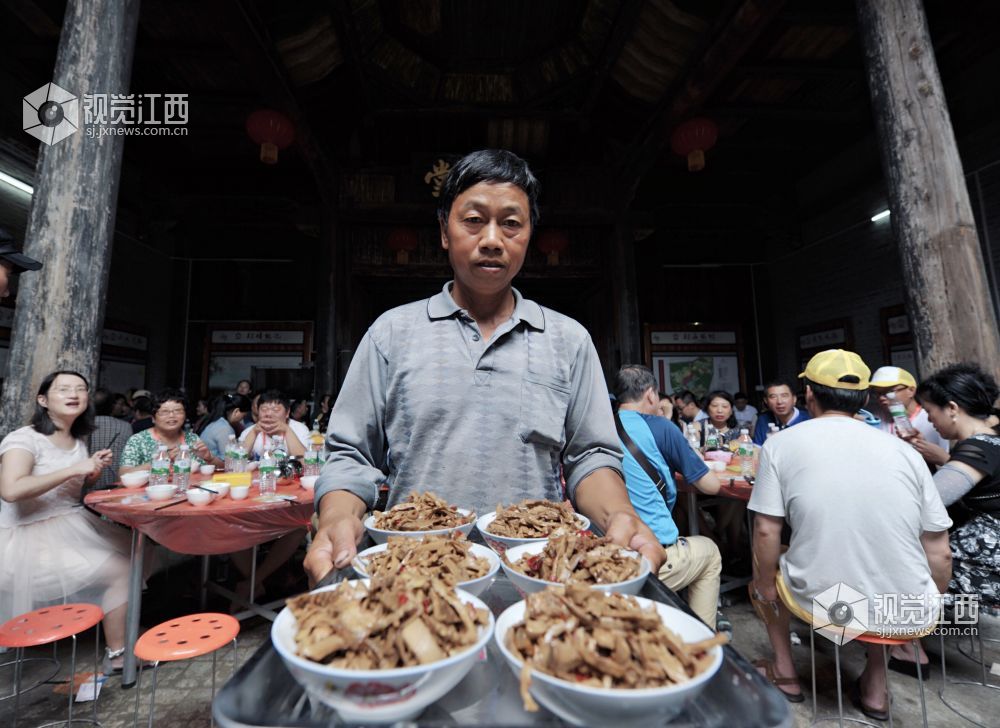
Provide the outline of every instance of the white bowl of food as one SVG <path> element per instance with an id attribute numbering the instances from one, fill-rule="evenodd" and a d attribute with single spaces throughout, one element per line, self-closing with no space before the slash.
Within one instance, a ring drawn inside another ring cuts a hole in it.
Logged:
<path id="1" fill-rule="evenodd" d="M 386 543 L 389 537 L 395 536 L 418 539 L 428 535 L 446 535 L 458 531 L 467 536 L 475 525 L 476 517 L 472 511 L 464 508 L 458 508 L 429 492 L 413 493 L 404 501 L 397 504 L 385 512 L 373 512 L 362 523 L 376 544 Z"/>
<path id="2" fill-rule="evenodd" d="M 539 637 L 531 637 L 522 627 L 527 609 L 555 595 L 573 593 L 557 588 L 533 594 L 504 611 L 497 620 L 494 639 L 514 675 L 520 677 L 523 665 L 522 655 L 529 655 L 534 645 L 544 641 L 551 654 L 559 654 L 559 663 L 546 663 L 543 655 L 537 658 L 544 663 L 531 670 L 529 690 L 531 696 L 562 719 L 578 725 L 645 726 L 663 724 L 681 712 L 690 701 L 694 700 L 721 668 L 725 636 L 718 637 L 702 622 L 671 606 L 639 597 L 580 589 L 575 592 L 593 597 L 597 605 L 606 603 L 617 608 L 634 599 L 633 609 L 653 610 L 640 620 L 620 620 L 624 627 L 614 627 L 612 634 L 621 628 L 626 639 L 644 639 L 658 649 L 667 649 L 679 662 L 664 669 L 679 680 L 672 681 L 662 673 L 654 679 L 647 674 L 634 683 L 639 673 L 633 665 L 631 655 L 623 659 L 612 658 L 609 650 L 597 645 L 592 634 L 592 625 L 577 623 L 568 631 L 566 620 L 542 617 L 543 622 L 533 621 L 535 627 L 543 629 L 547 618 L 554 624 Z M 579 629 L 599 656 L 607 658 L 617 676 L 574 658 L 571 635 Z M 664 645 L 677 639 L 686 645 L 683 659 Z M 599 613 L 601 608 L 591 606 L 582 611 L 587 614 Z M 532 615 L 536 620 L 545 610 L 534 607 Z M 662 626 L 675 636 L 664 640 Z M 634 686 L 625 685 L 631 677 Z M 657 665 L 667 666 L 666 660 Z"/>
<path id="3" fill-rule="evenodd" d="M 310 695 L 335 709 L 342 720 L 351 723 L 389 723 L 413 718 L 448 692 L 465 677 L 493 635 L 494 618 L 482 600 L 458 589 L 450 601 L 440 600 L 434 608 L 447 611 L 445 624 L 460 625 L 455 609 L 462 609 L 477 622 L 453 631 L 465 639 L 460 646 L 452 645 L 445 650 L 421 619 L 407 622 L 407 627 L 418 626 L 409 636 L 399 636 L 402 643 L 422 651 L 427 661 L 416 664 L 415 653 L 408 653 L 407 666 L 382 669 L 368 669 L 342 666 L 346 661 L 356 665 L 361 659 L 350 650 L 350 643 L 359 644 L 355 639 L 343 642 L 343 649 L 319 658 L 330 646 L 330 637 L 321 646 L 302 635 L 302 646 L 297 644 L 298 624 L 296 613 L 308 606 L 313 609 L 312 624 L 321 619 L 335 638 L 342 627 L 355 636 L 364 620 L 352 621 L 370 613 L 363 608 L 360 597 L 372 582 L 359 580 L 342 582 L 290 600 L 287 607 L 280 612 L 271 629 L 272 642 L 288 670 Z M 399 630 L 398 621 L 394 629 L 390 624 L 384 632 L 366 634 L 365 644 L 398 645 L 391 629 Z M 314 616 L 324 608 L 315 604 L 318 600 L 328 600 L 326 616 Z M 326 661 L 316 661 L 305 654 L 306 649 L 317 649 L 315 657 Z M 327 594 L 341 589 L 348 590 L 342 595 Z M 432 611 L 427 618 L 439 619 Z M 343 608 L 344 598 L 349 607 Z"/>
<path id="4" fill-rule="evenodd" d="M 207 481 L 202 483 L 202 487 L 214 491 L 217 495 L 218 498 L 223 498 L 228 495 L 231 487 L 231 484 L 227 482 L 217 481 Z"/>
<path id="5" fill-rule="evenodd" d="M 150 476 L 150 472 L 147 468 L 142 470 L 134 471 L 121 474 L 120 477 L 121 483 L 126 487 L 133 488 L 143 486 L 148 482 Z"/>
<path id="6" fill-rule="evenodd" d="M 172 484 L 160 484 L 147 486 L 145 490 L 147 497 L 152 501 L 163 501 L 168 500 L 174 496 L 177 491 L 177 486 Z"/>
<path id="7" fill-rule="evenodd" d="M 247 498 L 249 493 L 250 487 L 249 485 L 231 485 L 229 496 L 234 500 L 243 500 Z"/>
<path id="8" fill-rule="evenodd" d="M 209 504 L 214 500 L 216 496 L 214 493 L 198 488 L 191 488 L 185 491 L 188 502 L 194 506 L 205 506 Z"/>
<path id="9" fill-rule="evenodd" d="M 310 491 L 314 490 L 316 481 L 317 481 L 319 476 L 313 475 L 308 476 L 302 476 L 300 479 L 300 483 L 301 487 L 305 489 Z"/>
<path id="10" fill-rule="evenodd" d="M 445 577 L 447 583 L 453 582 L 456 587 L 472 595 L 477 597 L 486 591 L 493 582 L 501 566 L 500 559 L 492 550 L 478 544 L 467 543 L 469 556 L 485 560 L 489 563 L 486 572 L 471 579 L 451 579 Z M 369 570 L 373 559 L 387 552 L 392 544 L 388 542 L 374 546 L 359 553 L 352 562 L 353 569 L 362 578 L 370 578 L 372 575 Z M 422 542 L 411 539 L 404 539 L 408 543 L 418 545 Z M 412 563 L 412 559 L 408 559 L 408 563 Z M 427 568 L 433 568 L 435 564 Z"/>
<path id="11" fill-rule="evenodd" d="M 637 552 L 617 547 L 612 555 L 606 554 L 610 549 L 606 547 L 599 552 L 609 563 L 605 564 L 601 574 L 589 575 L 585 577 L 590 588 L 611 592 L 634 595 L 639 593 L 651 570 L 651 564 L 646 558 Z M 537 592 L 549 586 L 557 586 L 567 582 L 546 579 L 526 573 L 519 568 L 523 564 L 522 559 L 531 559 L 537 557 L 540 569 L 536 568 L 534 571 L 544 570 L 551 574 L 554 569 L 544 567 L 545 552 L 551 541 L 525 544 L 507 550 L 501 565 L 508 578 L 518 590 L 525 594 Z M 595 583 L 589 583 L 589 579 L 613 578 L 618 580 Z M 580 558 L 577 566 L 586 569 L 586 558 Z M 629 574 L 624 579 L 610 575 L 614 572 Z"/>
<path id="12" fill-rule="evenodd" d="M 552 531 L 560 529 L 588 530 L 590 526 L 590 520 L 581 514 L 574 512 L 568 505 L 545 501 L 526 501 L 507 508 L 499 508 L 494 512 L 483 515 L 477 521 L 476 526 L 487 545 L 498 553 L 504 553 L 507 549 L 526 544 L 545 542 Z M 546 528 L 524 527 L 507 519 L 502 528 L 499 524 L 495 524 L 499 512 L 507 512 L 520 507 L 529 507 L 534 510 L 544 508 L 562 519 L 561 523 L 554 518 L 549 521 L 552 530 L 543 534 Z M 516 536 L 511 534 L 518 533 L 535 533 L 530 536 Z M 494 529 L 501 531 L 495 534 Z"/>
<path id="13" fill-rule="evenodd" d="M 199 468 L 201 474 L 205 476 L 210 476 L 215 473 L 216 465 L 208 463 L 210 464 L 201 464 Z"/>

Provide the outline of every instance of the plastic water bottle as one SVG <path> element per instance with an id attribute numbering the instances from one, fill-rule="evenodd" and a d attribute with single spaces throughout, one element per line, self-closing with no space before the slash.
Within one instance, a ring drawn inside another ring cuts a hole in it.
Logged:
<path id="1" fill-rule="evenodd" d="M 889 401 L 888 409 L 892 419 L 895 432 L 901 438 L 906 439 L 911 437 L 917 433 L 909 419 L 904 405 L 896 400 L 896 394 L 890 391 L 886 396 Z"/>
<path id="2" fill-rule="evenodd" d="M 697 432 L 693 424 L 688 424 L 686 427 L 686 438 L 688 443 L 695 452 L 700 454 L 700 440 Z"/>
<path id="3" fill-rule="evenodd" d="M 230 434 L 225 447 L 224 470 L 228 472 L 235 472 L 235 454 L 237 446 L 237 443 L 235 434 Z"/>
<path id="4" fill-rule="evenodd" d="M 311 443 L 305 453 L 304 457 L 303 476 L 314 476 L 319 475 L 321 467 L 321 458 L 319 449 L 315 444 Z"/>
<path id="5" fill-rule="evenodd" d="M 754 445 L 748 429 L 741 429 L 738 441 L 737 457 L 740 465 L 741 476 L 745 481 L 754 477 Z"/>
<path id="6" fill-rule="evenodd" d="M 271 449 L 280 471 L 284 463 L 288 458 L 288 448 L 283 435 L 275 435 L 272 439 L 272 445 Z"/>
<path id="7" fill-rule="evenodd" d="M 705 445 L 705 450 L 710 451 L 719 450 L 719 436 L 718 432 L 714 426 L 706 424 Z"/>
<path id="8" fill-rule="evenodd" d="M 234 449 L 233 454 L 233 472 L 244 472 L 247 470 L 248 458 L 246 449 L 244 448 L 242 444 L 237 444 Z"/>
<path id="9" fill-rule="evenodd" d="M 264 453 L 259 465 L 259 488 L 261 497 L 270 497 L 276 494 L 277 469 L 277 464 L 268 448 Z"/>
<path id="10" fill-rule="evenodd" d="M 179 454 L 173 465 L 174 483 L 180 490 L 186 490 L 189 484 L 191 469 L 191 460 L 189 446 L 186 443 L 181 445 Z"/>
<path id="11" fill-rule="evenodd" d="M 168 484 L 169 478 L 171 461 L 167 453 L 168 449 L 166 445 L 159 445 L 157 454 L 151 463 L 151 467 L 149 485 L 159 485 Z"/>

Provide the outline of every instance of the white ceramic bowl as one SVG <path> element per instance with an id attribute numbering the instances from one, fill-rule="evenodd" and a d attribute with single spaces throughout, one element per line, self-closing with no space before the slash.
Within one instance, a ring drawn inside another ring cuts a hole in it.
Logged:
<path id="1" fill-rule="evenodd" d="M 231 487 L 230 483 L 218 481 L 206 481 L 201 483 L 202 487 L 218 492 L 217 498 L 223 498 L 228 495 Z"/>
<path id="2" fill-rule="evenodd" d="M 234 500 L 242 500 L 248 497 L 250 486 L 246 485 L 236 485 L 230 487 L 229 495 Z"/>
<path id="3" fill-rule="evenodd" d="M 654 688 L 632 689 L 616 689 L 596 688 L 562 680 L 537 671 L 532 671 L 530 692 L 537 701 L 561 718 L 576 725 L 606 726 L 638 726 L 661 725 L 682 711 L 687 703 L 696 698 L 721 667 L 723 656 L 723 649 L 717 645 L 710 650 L 714 660 L 706 670 L 683 684 Z M 695 642 L 714 636 L 709 628 L 697 619 L 673 607 L 640 597 L 633 597 L 644 607 L 653 604 L 667 628 L 678 634 L 684 642 Z M 519 679 L 522 663 L 505 647 L 505 637 L 509 629 L 523 620 L 525 602 L 521 601 L 511 606 L 500 615 L 496 623 L 495 640 L 514 675 Z"/>
<path id="4" fill-rule="evenodd" d="M 215 473 L 216 466 L 213 464 L 202 464 L 199 469 L 202 475 L 209 476 Z"/>
<path id="5" fill-rule="evenodd" d="M 310 476 L 302 476 L 300 479 L 300 484 L 302 488 L 312 491 L 319 476 L 312 475 Z"/>
<path id="6" fill-rule="evenodd" d="M 444 535 L 459 531 L 468 536 L 475 524 L 475 519 L 463 525 L 451 528 L 423 531 L 395 531 L 375 529 L 374 524 L 375 517 L 373 513 L 364 520 L 364 525 L 376 544 L 386 543 L 389 537 L 396 536 L 420 539 L 427 535 Z M 457 508 L 458 512 L 466 516 L 474 515 L 469 509 Z"/>
<path id="7" fill-rule="evenodd" d="M 120 479 L 123 485 L 127 487 L 139 487 L 144 485 L 148 482 L 150 475 L 150 471 L 145 469 L 126 473 L 120 475 Z"/>
<path id="8" fill-rule="evenodd" d="M 194 506 L 204 506 L 210 504 L 216 496 L 204 490 L 197 488 L 191 488 L 186 491 L 187 501 Z"/>
<path id="9" fill-rule="evenodd" d="M 481 578 L 458 583 L 456 587 L 472 595 L 477 597 L 486 591 L 493 582 L 501 566 L 500 558 L 490 549 L 478 544 L 471 544 L 470 551 L 471 555 L 488 559 L 490 566 L 488 573 Z M 385 551 L 389 545 L 385 543 L 374 546 L 359 553 L 352 562 L 352 567 L 359 576 L 366 579 L 370 576 L 367 570 L 367 563 L 373 556 Z"/>
<path id="10" fill-rule="evenodd" d="M 645 557 L 633 551 L 622 549 L 624 551 L 640 558 L 640 570 L 639 575 L 626 581 L 606 584 L 594 585 L 591 588 L 603 591 L 634 595 L 640 592 L 645 581 L 651 570 L 651 565 Z M 501 562 L 502 567 L 509 580 L 524 594 L 528 594 L 540 591 L 549 586 L 559 584 L 528 576 L 510 567 L 505 563 Z M 540 554 L 548 543 L 543 541 L 538 543 L 531 543 L 508 549 L 505 554 L 511 562 L 515 562 L 524 556 Z"/>
<path id="11" fill-rule="evenodd" d="M 488 531 L 488 527 L 496 519 L 496 512 L 494 511 L 480 517 L 475 524 L 487 545 L 498 553 L 504 553 L 507 549 L 530 543 L 544 543 L 548 538 L 514 538 L 493 534 Z M 579 530 L 587 530 L 590 526 L 590 520 L 581 514 L 575 513 L 580 523 Z"/>
<path id="12" fill-rule="evenodd" d="M 280 612 L 271 629 L 272 643 L 289 671 L 311 696 L 334 708 L 343 720 L 350 723 L 390 723 L 415 717 L 429 705 L 442 697 L 464 678 L 475 663 L 480 652 L 488 644 L 494 628 L 494 619 L 490 612 L 488 625 L 481 628 L 477 642 L 464 650 L 443 660 L 418 666 L 385 670 L 353 670 L 336 668 L 311 661 L 295 654 L 294 636 L 297 626 L 291 610 L 286 607 Z M 490 611 L 481 600 L 461 590 L 456 590 L 459 600 Z M 318 590 L 327 591 L 339 588 L 338 584 Z"/>
<path id="13" fill-rule="evenodd" d="M 145 490 L 148 498 L 152 501 L 162 501 L 167 500 L 174 496 L 177 490 L 177 486 L 171 484 L 149 485 Z"/>

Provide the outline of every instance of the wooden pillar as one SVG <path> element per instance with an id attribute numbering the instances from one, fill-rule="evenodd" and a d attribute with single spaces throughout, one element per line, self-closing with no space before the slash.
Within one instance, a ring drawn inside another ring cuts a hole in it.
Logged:
<path id="1" fill-rule="evenodd" d="M 38 384 L 50 371 L 66 368 L 78 370 L 94 383 L 98 368 L 124 136 L 110 135 L 92 138 L 81 129 L 53 146 L 41 146 L 24 249 L 25 253 L 44 262 L 43 270 L 23 277 L 14 317 L 8 370 L 0 411 L 0 433 L 4 434 L 25 424 L 33 410 Z M 128 93 L 139 8 L 138 0 L 68 0 L 52 82 L 76 95 Z"/>
<path id="2" fill-rule="evenodd" d="M 629 363 L 641 363 L 641 323 L 639 319 L 634 252 L 634 240 L 630 226 L 623 224 L 616 224 L 613 235 L 611 270 L 615 317 L 613 329 L 615 333 L 616 348 L 618 353 L 617 361 L 607 362 L 608 374 L 613 375 L 621 365 Z"/>
<path id="3" fill-rule="evenodd" d="M 339 381 L 337 371 L 337 341 L 338 291 L 337 240 L 334 211 L 323 206 L 319 236 L 320 254 L 318 277 L 318 295 L 315 334 L 315 347 L 316 351 L 314 392 L 317 402 L 327 393 L 337 393 Z"/>
<path id="4" fill-rule="evenodd" d="M 888 182 L 892 225 L 899 247 L 906 289 L 906 305 L 913 333 L 919 374 L 924 377 L 946 364 L 971 360 L 1000 376 L 1000 342 L 964 175 L 921 0 L 857 0 L 859 27 L 866 55 L 870 91 L 882 156 L 883 172 Z"/>

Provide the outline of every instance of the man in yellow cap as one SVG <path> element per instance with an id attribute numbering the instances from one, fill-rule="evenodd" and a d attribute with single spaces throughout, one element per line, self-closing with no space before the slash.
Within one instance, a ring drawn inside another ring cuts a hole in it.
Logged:
<path id="1" fill-rule="evenodd" d="M 941 436 L 929 421 L 927 413 L 921 406 L 915 396 L 917 383 L 914 377 L 906 370 L 896 366 L 882 366 L 874 372 L 870 381 L 870 391 L 877 396 L 883 408 L 887 409 L 892 399 L 903 405 L 913 429 L 917 434 L 911 437 L 905 433 L 898 432 L 891 425 L 889 431 L 902 437 L 917 449 L 928 463 L 938 466 L 942 465 L 949 460 L 949 442 Z"/>
<path id="2" fill-rule="evenodd" d="M 756 607 L 765 619 L 775 659 L 756 663 L 792 703 L 803 699 L 792 659 L 788 625 L 791 612 L 816 626 L 841 625 L 838 642 L 848 640 L 867 630 L 886 636 L 919 636 L 935 626 L 937 595 L 947 589 L 952 569 L 947 529 L 952 525 L 929 471 L 917 453 L 903 441 L 854 418 L 868 397 L 870 370 L 856 353 L 831 349 L 812 357 L 801 375 L 811 419 L 770 437 L 762 450 L 757 478 L 748 507 L 756 513 L 753 542 L 755 569 L 753 592 Z M 885 721 L 887 708 L 882 650 L 877 644 L 869 649 L 867 665 L 853 691 L 854 704 L 868 716 Z M 786 520 L 792 531 L 788 551 L 781 554 L 781 533 Z M 837 595 L 852 590 L 859 598 L 843 609 L 844 598 L 829 598 L 832 589 Z M 830 619 L 821 624 L 812 618 L 818 606 Z M 830 638 L 837 630 L 820 630 Z M 840 625 L 847 612 L 853 617 Z"/>

